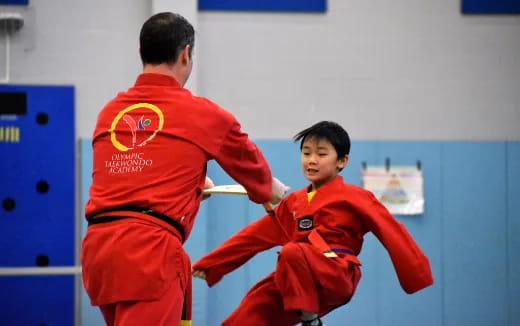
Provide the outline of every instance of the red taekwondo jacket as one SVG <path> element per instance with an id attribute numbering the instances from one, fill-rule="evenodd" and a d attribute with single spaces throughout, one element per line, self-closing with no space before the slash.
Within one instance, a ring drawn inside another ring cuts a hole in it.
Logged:
<path id="1" fill-rule="evenodd" d="M 246 188 L 251 200 L 258 203 L 269 202 L 271 195 L 271 172 L 263 155 L 248 137 L 232 114 L 205 98 L 193 96 L 190 91 L 180 86 L 175 79 L 164 75 L 147 73 L 139 75 L 134 86 L 125 92 L 121 92 L 103 108 L 99 115 L 93 138 L 93 181 L 85 211 L 87 217 L 111 208 L 128 205 L 151 209 L 177 221 L 184 231 L 184 241 L 189 237 L 201 200 L 208 160 L 215 159 L 227 173 Z"/>
<path id="2" fill-rule="evenodd" d="M 357 186 L 344 183 L 342 176 L 338 176 L 319 188 L 309 203 L 307 197 L 307 187 L 289 194 L 275 209 L 276 223 L 271 216 L 267 215 L 247 226 L 194 264 L 193 269 L 206 271 L 208 285 L 212 285 L 219 281 L 223 276 L 244 263 L 259 252 L 280 245 L 284 245 L 288 240 L 278 227 L 282 226 L 292 241 L 304 241 L 314 244 L 311 234 L 318 232 L 330 248 L 344 248 L 358 255 L 361 251 L 364 233 L 372 232 L 388 251 L 402 288 L 406 293 L 414 293 L 434 283 L 428 259 L 423 253 L 402 223 L 396 220 L 371 192 Z M 358 259 L 346 256 L 346 260 Z"/>

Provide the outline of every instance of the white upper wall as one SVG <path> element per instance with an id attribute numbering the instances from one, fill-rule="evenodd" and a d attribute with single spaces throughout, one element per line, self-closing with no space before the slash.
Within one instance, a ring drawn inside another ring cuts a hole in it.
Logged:
<path id="1" fill-rule="evenodd" d="M 197 19 L 197 36 L 195 49 L 197 94 L 208 97 L 235 114 L 252 138 L 287 138 L 313 123 L 325 119 L 334 120 L 344 125 L 354 139 L 395 140 L 450 140 L 497 139 L 520 140 L 520 15 L 465 16 L 460 13 L 460 0 L 401 0 L 393 1 L 329 0 L 327 14 L 310 14 L 231 12 L 199 12 Z M 132 85 L 141 69 L 138 53 L 138 33 L 141 25 L 152 12 L 152 1 L 138 0 L 47 0 L 31 1 L 26 26 L 13 41 L 11 72 L 11 82 L 21 84 L 73 84 L 76 88 L 77 137 L 90 137 L 98 111 L 107 100 Z M 5 58 L 0 44 L 0 61 Z"/>
<path id="2" fill-rule="evenodd" d="M 204 12 L 199 15 L 199 91 L 235 113 L 245 128 L 255 136 L 265 138 L 288 137 L 317 121 L 327 119 L 339 121 L 356 139 L 520 139 L 520 16 L 464 16 L 460 14 L 460 0 L 394 1 L 330 0 L 327 14 L 291 14 Z"/>

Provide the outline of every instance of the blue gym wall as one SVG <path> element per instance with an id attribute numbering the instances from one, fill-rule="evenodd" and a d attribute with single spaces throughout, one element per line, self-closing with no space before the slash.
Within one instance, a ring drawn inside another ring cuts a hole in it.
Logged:
<path id="1" fill-rule="evenodd" d="M 430 325 L 434 326 L 469 325 L 520 325 L 520 263 L 520 203 L 516 199 L 520 194 L 520 142 L 488 141 L 456 142 L 438 141 L 354 141 L 349 164 L 342 174 L 348 182 L 360 185 L 361 162 L 365 161 L 370 165 L 383 165 L 387 156 L 393 165 L 414 165 L 417 160 L 421 161 L 424 175 L 425 213 L 419 216 L 397 216 L 403 222 L 430 259 L 436 285 L 413 295 L 407 295 L 400 288 L 388 255 L 374 236 L 367 235 L 361 256 L 363 276 L 354 299 L 348 305 L 338 309 L 325 318 L 327 326 L 360 325 Z M 219 324 L 237 305 L 249 287 L 274 268 L 277 247 L 255 256 L 250 262 L 227 276 L 210 290 L 202 280 L 194 280 L 194 326 L 214 326 Z M 248 223 L 262 215 L 262 208 L 247 201 L 246 197 L 215 195 L 203 203 L 193 232 L 185 247 L 194 261 Z M 294 190 L 307 184 L 300 172 L 298 146 L 287 140 L 259 140 L 258 144 L 270 163 L 274 174 Z M 82 199 L 86 201 L 91 169 L 91 149 L 89 140 L 81 140 Z M 101 321 L 99 313 L 89 305 L 83 293 L 81 321 L 84 326 L 99 325 Z M 234 182 L 212 161 L 207 172 L 218 185 Z"/>

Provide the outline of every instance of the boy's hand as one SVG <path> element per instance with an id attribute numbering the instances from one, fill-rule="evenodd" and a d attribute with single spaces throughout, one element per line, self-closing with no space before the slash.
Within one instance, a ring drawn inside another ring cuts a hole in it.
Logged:
<path id="1" fill-rule="evenodd" d="M 205 271 L 201 270 L 192 270 L 192 274 L 193 276 L 204 280 L 206 279 L 206 275 Z"/>
<path id="2" fill-rule="evenodd" d="M 289 187 L 286 186 L 276 178 L 273 177 L 272 182 L 272 196 L 270 202 L 272 204 L 278 204 L 288 191 Z"/>

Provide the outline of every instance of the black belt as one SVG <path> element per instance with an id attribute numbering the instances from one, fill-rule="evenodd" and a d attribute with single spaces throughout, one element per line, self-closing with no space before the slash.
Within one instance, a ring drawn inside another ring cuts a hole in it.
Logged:
<path id="1" fill-rule="evenodd" d="M 101 210 L 86 216 L 89 225 L 110 222 L 123 219 L 130 218 L 134 218 L 131 216 L 103 216 L 104 213 L 119 211 L 123 212 L 125 211 L 142 213 L 143 214 L 157 218 L 167 223 L 175 228 L 179 233 L 184 243 L 185 239 L 185 233 L 183 228 L 179 222 L 161 213 L 148 208 L 146 208 L 130 205 L 125 205 Z"/>

